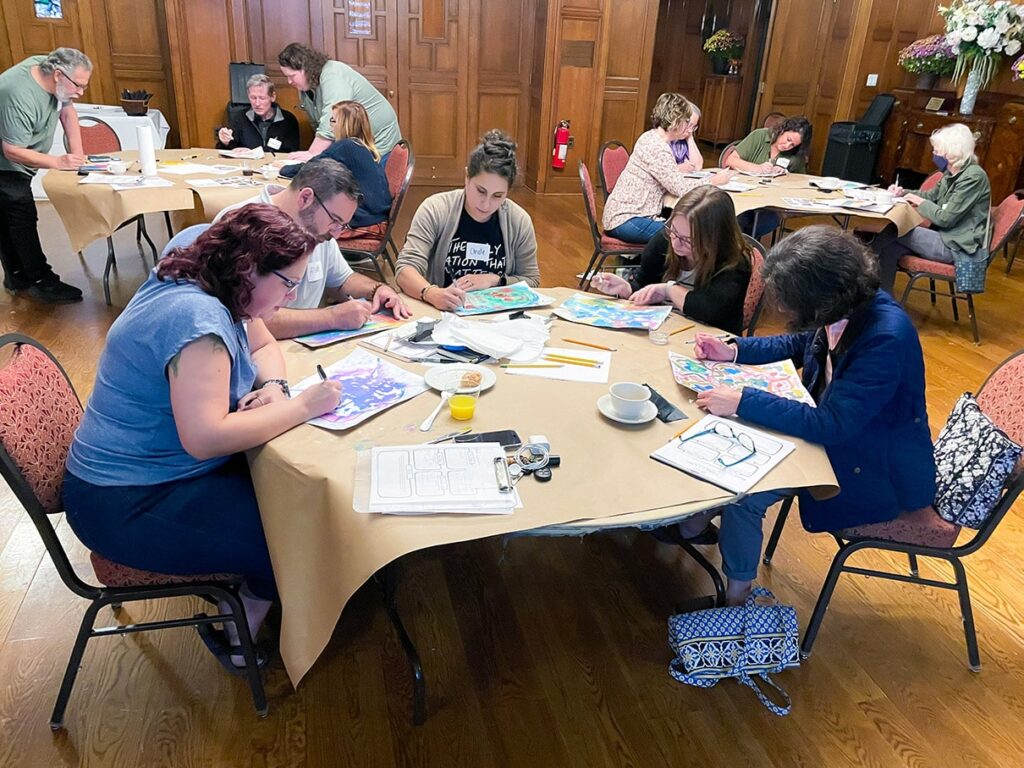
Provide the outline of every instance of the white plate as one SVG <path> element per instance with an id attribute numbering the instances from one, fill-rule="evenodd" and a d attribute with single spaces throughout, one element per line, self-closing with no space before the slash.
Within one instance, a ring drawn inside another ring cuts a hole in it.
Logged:
<path id="1" fill-rule="evenodd" d="M 496 383 L 496 376 L 493 371 L 481 365 L 456 363 L 457 364 L 443 364 L 432 367 L 424 374 L 424 379 L 428 386 L 438 391 L 442 391 L 459 383 L 464 372 L 478 372 L 481 376 L 481 391 L 491 388 Z"/>
<path id="2" fill-rule="evenodd" d="M 597 404 L 598 408 L 603 415 L 612 420 L 620 423 L 633 425 L 647 423 L 657 416 L 658 408 L 653 402 L 648 401 L 644 404 L 642 413 L 639 417 L 632 419 L 623 418 L 613 410 L 611 394 L 607 394 L 598 399 Z"/>

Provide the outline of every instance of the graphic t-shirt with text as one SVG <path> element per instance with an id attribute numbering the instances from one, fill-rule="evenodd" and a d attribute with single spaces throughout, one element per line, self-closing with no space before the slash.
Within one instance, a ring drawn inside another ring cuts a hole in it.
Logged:
<path id="1" fill-rule="evenodd" d="M 476 221 L 463 209 L 446 258 L 444 287 L 448 286 L 464 275 L 489 273 L 501 275 L 505 273 L 506 255 L 497 212 L 485 222 L 481 223 Z"/>

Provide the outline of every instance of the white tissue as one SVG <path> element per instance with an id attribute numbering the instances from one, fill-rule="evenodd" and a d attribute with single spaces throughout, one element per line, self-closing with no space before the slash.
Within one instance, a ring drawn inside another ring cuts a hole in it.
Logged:
<path id="1" fill-rule="evenodd" d="M 136 131 L 137 131 L 138 153 L 142 176 L 156 176 L 157 174 L 153 127 L 149 126 L 137 126 Z"/>

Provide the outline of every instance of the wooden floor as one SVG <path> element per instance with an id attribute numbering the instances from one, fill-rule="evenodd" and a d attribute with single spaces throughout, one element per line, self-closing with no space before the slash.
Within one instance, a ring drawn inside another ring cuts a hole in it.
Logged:
<path id="1" fill-rule="evenodd" d="M 622 533 L 575 539 L 488 540 L 437 548 L 405 557 L 400 604 L 426 665 L 430 718 L 422 728 L 410 724 L 410 688 L 404 658 L 374 590 L 364 587 L 346 608 L 330 646 L 296 692 L 278 662 L 267 671 L 270 717 L 256 719 L 243 681 L 227 676 L 188 629 L 91 642 L 69 707 L 66 731 L 53 735 L 46 724 L 84 604 L 62 586 L 32 527 L 6 488 L 0 494 L 0 765 L 5 766 L 563 766 L 1019 766 L 1024 764 L 1024 576 L 1019 568 L 1024 529 L 1018 507 L 983 550 L 967 562 L 984 667 L 979 675 L 969 672 L 955 594 L 848 576 L 840 583 L 810 661 L 777 677 L 793 698 L 793 715 L 780 720 L 762 708 L 750 691 L 729 680 L 707 691 L 676 684 L 667 674 L 666 620 L 680 599 L 709 592 L 698 570 L 644 535 Z M 94 243 L 79 264 L 51 207 L 40 206 L 45 245 L 58 272 L 86 292 L 82 304 L 48 308 L 0 294 L 3 327 L 39 337 L 64 362 L 83 397 L 89 391 L 107 327 L 145 276 L 130 233 L 120 232 L 113 309 L 104 307 L 100 277 L 106 245 Z M 931 309 L 923 296 L 911 302 L 926 352 L 930 422 L 936 431 L 960 392 L 977 389 L 989 370 L 1021 345 L 1024 263 L 1008 278 L 1000 258 L 990 273 L 990 290 L 978 300 L 983 345 L 972 344 L 967 323 L 953 324 L 947 303 Z M 590 252 L 580 197 L 539 197 L 521 190 L 515 196 L 535 218 L 545 285 L 572 285 Z M 772 566 L 759 577 L 806 622 L 835 547 L 827 536 L 807 534 L 791 521 Z M 133 620 L 198 609 L 184 599 L 173 605 L 126 607 Z M 61 531 L 82 566 L 87 556 L 62 522 Z M 414 190 L 406 209 L 404 228 L 424 191 Z M 150 232 L 163 233 L 162 220 L 149 216 Z M 921 563 L 928 574 L 948 571 Z"/>

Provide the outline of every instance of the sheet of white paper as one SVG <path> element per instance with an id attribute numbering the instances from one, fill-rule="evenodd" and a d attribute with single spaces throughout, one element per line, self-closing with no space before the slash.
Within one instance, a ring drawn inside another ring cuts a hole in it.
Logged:
<path id="1" fill-rule="evenodd" d="M 181 176 L 202 173 L 211 173 L 210 166 L 186 162 L 175 163 L 170 161 L 166 163 L 161 163 L 158 170 L 160 174 L 181 175 Z M 238 171 L 237 167 L 230 167 L 230 171 Z"/>
<path id="2" fill-rule="evenodd" d="M 569 349 L 553 347 L 546 347 L 540 357 L 533 362 L 538 365 L 559 364 L 555 361 L 544 359 L 544 355 L 553 354 L 594 361 L 600 363 L 600 367 L 566 364 L 556 368 L 509 368 L 503 369 L 507 374 L 589 383 L 608 383 L 612 352 L 590 349 L 582 352 L 578 349 Z"/>
<path id="3" fill-rule="evenodd" d="M 749 191 L 755 188 L 755 185 L 734 181 L 730 181 L 719 186 L 719 189 L 728 192 L 744 192 Z"/>

